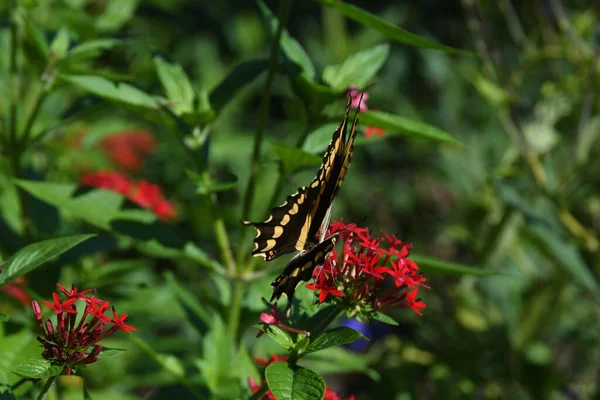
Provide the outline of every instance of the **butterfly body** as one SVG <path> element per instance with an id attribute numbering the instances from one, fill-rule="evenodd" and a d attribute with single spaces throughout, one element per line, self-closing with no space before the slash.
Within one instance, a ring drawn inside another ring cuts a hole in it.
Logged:
<path id="1" fill-rule="evenodd" d="M 348 136 L 348 121 L 351 102 L 349 98 L 345 111 L 344 119 L 334 134 L 323 157 L 322 163 L 315 177 L 309 185 L 299 188 L 296 193 L 289 196 L 281 206 L 272 208 L 270 217 L 266 221 L 257 223 L 242 221 L 245 225 L 254 225 L 257 231 L 254 241 L 255 246 L 252 255 L 264 257 L 266 261 L 270 261 L 282 255 L 296 251 L 300 251 L 288 264 L 282 273 L 272 284 L 274 291 L 272 300 L 286 294 L 290 305 L 297 283 L 310 280 L 314 268 L 321 265 L 335 244 L 336 236 L 324 237 L 328 226 L 332 204 L 346 174 L 353 150 L 358 120 L 358 108 Z M 315 238 L 320 231 L 319 241 Z"/>

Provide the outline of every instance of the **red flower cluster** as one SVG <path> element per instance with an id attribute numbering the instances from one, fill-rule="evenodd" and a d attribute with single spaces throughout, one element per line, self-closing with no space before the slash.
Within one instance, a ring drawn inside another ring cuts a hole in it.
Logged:
<path id="1" fill-rule="evenodd" d="M 109 308 L 109 302 L 86 295 L 91 290 L 85 290 L 78 292 L 75 285 L 68 291 L 58 283 L 59 291 L 66 295 L 66 300 L 61 301 L 59 294 L 53 292 L 53 302 L 43 302 L 43 304 L 53 309 L 57 319 L 55 327 L 49 319 L 43 323 L 40 306 L 36 300 L 31 303 L 35 319 L 45 335 L 36 337 L 44 347 L 42 356 L 53 364 L 63 366 L 68 374 L 75 370 L 78 366 L 92 363 L 98 360 L 98 356 L 102 350 L 103 346 L 96 343 L 119 330 L 123 331 L 127 334 L 138 329 L 126 324 L 128 314 L 118 315 L 112 306 L 112 318 L 105 315 Z M 86 303 L 85 309 L 77 324 L 78 312 L 74 303 L 80 300 Z"/>
<path id="2" fill-rule="evenodd" d="M 284 362 L 288 360 L 287 356 L 272 355 L 268 360 L 259 358 L 255 358 L 255 362 L 259 365 L 267 367 L 271 363 L 280 361 Z M 327 387 L 326 390 L 324 400 L 343 400 L 335 391 Z M 259 391 L 262 385 L 256 382 L 250 377 L 248 377 L 249 383 L 252 393 Z M 267 391 L 265 395 L 260 400 L 277 400 L 271 391 Z M 355 396 L 352 395 L 345 400 L 355 400 Z M 263 379 L 263 384 L 265 383 Z"/>
<path id="3" fill-rule="evenodd" d="M 176 217 L 176 213 L 173 204 L 164 198 L 160 187 L 145 180 L 135 181 L 120 173 L 111 171 L 97 171 L 99 172 L 88 173 L 83 175 L 80 180 L 81 184 L 85 185 L 114 191 L 119 193 L 140 206 L 149 209 L 163 220 L 169 220 Z"/>
<path id="4" fill-rule="evenodd" d="M 356 89 L 356 85 L 352 84 L 347 91 L 347 95 L 351 97 L 351 108 L 359 108 L 359 111 L 365 111 L 369 109 L 366 102 L 370 96 L 365 92 L 360 92 Z M 377 127 L 367 126 L 364 131 L 365 137 L 369 138 L 375 134 L 381 137 L 384 137 L 385 131 L 381 128 Z M 362 95 L 362 101 L 360 100 Z"/>
<path id="5" fill-rule="evenodd" d="M 153 153 L 156 144 L 153 136 L 145 130 L 141 129 L 137 129 L 120 132 L 102 139 L 101 145 L 109 156 L 113 164 L 129 172 L 138 172 L 141 168 L 146 157 Z"/>
<path id="6" fill-rule="evenodd" d="M 17 279 L 1 288 L 2 292 L 18 301 L 23 305 L 27 305 L 31 302 L 31 298 L 27 292 L 23 289 L 27 286 L 27 280 L 23 277 L 18 277 Z"/>
<path id="7" fill-rule="evenodd" d="M 383 234 L 385 238 L 371 238 L 369 230 L 352 224 L 345 225 L 340 221 L 334 221 L 328 229 L 328 236 L 337 232 L 342 243 L 342 251 L 340 255 L 334 249 L 321 267 L 316 268 L 313 274 L 313 283 L 305 286 L 311 290 L 319 291 L 319 302 L 329 299 L 335 301 L 344 301 L 353 315 L 362 315 L 368 318 L 371 313 L 406 307 L 412 308 L 417 314 L 422 315 L 419 308 L 425 308 L 425 304 L 417 297 L 419 286 L 427 287 L 416 263 L 408 259 L 410 244 L 403 243 L 393 235 Z M 384 240 L 388 243 L 388 248 L 380 247 Z"/>

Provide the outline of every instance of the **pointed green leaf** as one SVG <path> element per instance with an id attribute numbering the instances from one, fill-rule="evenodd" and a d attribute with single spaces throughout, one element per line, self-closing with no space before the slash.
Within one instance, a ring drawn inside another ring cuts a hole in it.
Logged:
<path id="1" fill-rule="evenodd" d="M 378 321 L 386 324 L 394 326 L 398 326 L 399 325 L 397 321 L 396 321 L 388 315 L 381 312 L 376 312 L 373 314 L 373 318 Z"/>
<path id="2" fill-rule="evenodd" d="M 64 27 L 59 29 L 50 46 L 50 53 L 58 60 L 62 59 L 66 54 L 69 47 L 70 41 L 68 30 Z"/>
<path id="3" fill-rule="evenodd" d="M 302 400 L 321 400 L 324 398 L 326 387 L 325 381 L 319 375 L 312 371 L 299 366 L 292 366 L 284 362 L 275 362 L 268 365 L 265 371 L 265 376 L 270 390 L 277 399 Z"/>
<path id="4" fill-rule="evenodd" d="M 350 343 L 360 339 L 369 339 L 359 332 L 349 327 L 339 327 L 337 328 L 331 329 L 324 332 L 311 342 L 306 351 L 306 353 L 314 352 L 331 347 L 339 346 Z"/>
<path id="5" fill-rule="evenodd" d="M 43 33 L 33 24 L 28 19 L 24 19 L 25 33 L 25 43 L 32 47 L 32 48 L 37 54 L 43 62 L 47 63 L 49 60 L 49 47 L 47 43 Z"/>
<path id="6" fill-rule="evenodd" d="M 396 41 L 416 47 L 439 50 L 451 53 L 462 54 L 469 55 L 469 52 L 440 44 L 414 34 L 399 27 L 370 13 L 359 8 L 343 2 L 334 0 L 317 0 L 321 3 L 336 9 L 349 18 L 354 20 L 365 26 L 372 28 L 388 38 Z"/>
<path id="7" fill-rule="evenodd" d="M 389 56 L 389 44 L 382 44 L 372 48 L 358 52 L 352 55 L 341 64 L 326 67 L 323 72 L 322 76 L 324 82 L 328 84 L 333 88 L 340 91 L 347 90 L 350 85 L 354 84 L 359 90 L 372 81 Z"/>
<path id="8" fill-rule="evenodd" d="M 480 267 L 467 266 L 455 263 L 448 262 L 440 259 L 417 254 L 411 253 L 410 258 L 423 270 L 425 274 L 432 275 L 462 275 L 485 276 L 495 275 L 498 274 L 496 271 L 484 269 Z"/>
<path id="9" fill-rule="evenodd" d="M 49 261 L 95 235 L 74 235 L 58 238 L 45 240 L 26 246 L 7 259 L 3 264 L 3 270 L 0 276 L 0 285 L 6 284 L 38 267 L 44 263 Z"/>
<path id="10" fill-rule="evenodd" d="M 121 43 L 118 39 L 99 39 L 84 42 L 76 46 L 69 51 L 63 59 L 59 62 L 59 66 L 69 66 L 77 63 L 95 58 L 103 52 L 115 47 Z"/>
<path id="11" fill-rule="evenodd" d="M 262 330 L 283 348 L 283 349 L 288 350 L 294 347 L 294 342 L 290 335 L 284 330 L 274 325 L 260 324 L 255 327 Z"/>
<path id="12" fill-rule="evenodd" d="M 54 365 L 52 365 L 46 360 L 40 357 L 38 358 L 31 358 L 25 361 L 17 367 L 12 371 L 17 374 L 25 377 L 39 379 L 43 379 L 58 375 L 63 371 L 63 367 Z"/>
<path id="13" fill-rule="evenodd" d="M 278 156 L 281 162 L 284 174 L 289 174 L 301 168 L 309 166 L 318 165 L 321 163 L 321 157 L 318 156 L 301 149 L 289 146 L 271 144 L 273 149 Z"/>
<path id="14" fill-rule="evenodd" d="M 111 348 L 103 347 L 101 351 L 98 355 L 98 359 L 105 358 L 110 358 L 120 354 L 126 351 L 125 349 Z"/>
<path id="15" fill-rule="evenodd" d="M 108 79 L 99 76 L 85 75 L 77 75 L 59 74 L 59 78 L 63 81 L 71 84 L 81 89 L 105 99 L 108 100 L 133 106 L 150 109 L 158 109 L 160 105 L 166 103 L 166 99 L 156 96 L 152 96 L 133 86 L 125 83 L 120 83 L 116 84 Z"/>
<path id="16" fill-rule="evenodd" d="M 9 319 L 8 315 L 1 313 L 0 314 L 0 322 L 7 322 Z"/>
<path id="17" fill-rule="evenodd" d="M 331 141 L 333 135 L 339 124 L 337 123 L 328 123 L 321 126 L 308 134 L 303 146 L 303 150 L 312 153 L 322 154 L 325 150 Z"/>
<path id="18" fill-rule="evenodd" d="M 183 69 L 179 64 L 170 63 L 158 56 L 154 58 L 154 63 L 160 80 L 169 100 L 169 106 L 178 117 L 184 113 L 189 113 L 195 110 L 193 105 L 195 94 L 193 87 L 189 78 Z"/>
<path id="19" fill-rule="evenodd" d="M 225 107 L 245 86 L 249 84 L 265 71 L 268 69 L 269 63 L 267 59 L 258 59 L 243 62 L 239 64 L 229 73 L 226 78 L 210 92 L 209 99 L 213 108 L 217 113 Z"/>
<path id="20" fill-rule="evenodd" d="M 294 63 L 298 65 L 311 81 L 315 76 L 315 69 L 310 58 L 298 41 L 291 37 L 288 32 L 284 29 L 281 36 L 280 43 L 281 48 L 286 57 Z M 278 25 L 278 19 L 264 3 L 262 0 L 257 0 L 257 4 L 261 12 L 269 24 L 272 34 L 276 32 Z"/>
<path id="21" fill-rule="evenodd" d="M 444 143 L 457 144 L 461 144 L 449 134 L 441 129 L 423 122 L 414 120 L 380 111 L 367 111 L 360 114 L 360 120 L 363 126 L 370 126 L 382 128 L 387 132 L 416 137 L 422 137 Z M 366 142 L 370 140 L 374 140 L 374 138 L 360 139 Z"/>

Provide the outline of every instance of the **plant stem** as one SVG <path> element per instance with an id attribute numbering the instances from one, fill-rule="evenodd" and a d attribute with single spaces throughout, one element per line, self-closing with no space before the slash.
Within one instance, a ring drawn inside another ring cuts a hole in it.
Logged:
<path id="1" fill-rule="evenodd" d="M 17 67 L 18 29 L 16 19 L 16 2 L 13 0 L 13 10 L 10 17 L 10 32 L 9 77 L 10 81 L 9 88 L 9 132 L 9 140 L 8 140 L 10 151 L 14 150 L 17 142 L 17 135 L 18 129 L 17 125 L 18 121 L 17 112 L 19 77 Z"/>
<path id="2" fill-rule="evenodd" d="M 242 214 L 243 220 L 248 218 L 254 194 L 256 177 L 258 172 L 259 166 L 260 151 L 264 135 L 264 131 L 268 116 L 271 97 L 271 92 L 273 83 L 278 66 L 278 56 L 279 44 L 283 31 L 288 19 L 291 6 L 292 0 L 281 0 L 280 7 L 278 13 L 278 26 L 272 42 L 270 53 L 269 65 L 263 94 L 260 105 L 259 118 L 255 134 L 250 170 L 250 174 L 246 190 L 243 201 Z"/>
<path id="3" fill-rule="evenodd" d="M 249 400 L 259 400 L 267 393 L 268 389 L 268 386 L 265 382 L 258 390 L 258 391 L 253 394 L 250 398 Z"/>
<path id="4" fill-rule="evenodd" d="M 310 341 L 314 341 L 337 317 L 346 309 L 345 305 L 343 303 L 339 303 L 333 311 L 323 320 L 320 323 L 317 327 L 311 330 Z"/>
<path id="5" fill-rule="evenodd" d="M 245 290 L 245 285 L 243 281 L 239 279 L 236 279 L 233 284 L 232 293 L 229 311 L 228 320 L 228 332 L 231 334 L 233 338 L 237 338 L 239 331 L 240 320 L 242 304 L 244 294 Z"/>
<path id="6" fill-rule="evenodd" d="M 33 108 L 26 122 L 22 135 L 19 146 L 20 149 L 26 149 L 29 143 L 29 135 L 30 137 L 32 127 L 44 101 L 49 93 L 50 89 L 49 85 L 44 85 L 41 91 L 37 97 Z"/>
<path id="7" fill-rule="evenodd" d="M 212 215 L 214 219 L 213 224 L 213 228 L 223 263 L 231 275 L 234 275 L 236 271 L 236 264 L 232 252 L 228 234 L 223 220 L 218 208 L 218 201 L 215 193 L 208 194 L 210 215 Z M 209 186 L 210 178 L 207 171 L 202 171 L 202 178 L 205 184 Z"/>
<path id="8" fill-rule="evenodd" d="M 46 399 L 49 392 L 57 377 L 57 375 L 56 375 L 47 379 L 46 383 L 43 388 L 40 394 L 38 395 L 37 400 L 44 400 Z"/>

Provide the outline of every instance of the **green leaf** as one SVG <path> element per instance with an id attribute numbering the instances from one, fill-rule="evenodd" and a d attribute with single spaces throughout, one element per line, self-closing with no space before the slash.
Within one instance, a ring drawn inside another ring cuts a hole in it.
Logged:
<path id="1" fill-rule="evenodd" d="M 256 326 L 262 330 L 283 348 L 283 349 L 288 350 L 294 347 L 295 344 L 294 341 L 288 333 L 284 330 L 274 325 L 261 324 Z"/>
<path id="2" fill-rule="evenodd" d="M 333 88 L 340 91 L 347 90 L 350 85 L 354 84 L 359 90 L 372 81 L 385 62 L 388 58 L 390 49 L 388 44 L 382 44 L 372 48 L 358 52 L 352 55 L 340 65 L 327 66 L 324 70 L 322 76 L 324 82 L 328 84 Z"/>
<path id="3" fill-rule="evenodd" d="M 313 80 L 306 76 L 306 74 L 293 68 L 286 68 L 286 71 L 290 78 L 293 90 L 306 104 L 315 105 L 325 105 L 339 98 L 342 93 L 333 90 L 331 87 L 314 82 Z"/>
<path id="4" fill-rule="evenodd" d="M 107 5 L 105 6 L 103 14 L 95 20 L 96 22 L 96 28 L 101 31 L 115 31 L 119 29 L 129 21 L 133 17 L 138 4 L 139 0 L 109 0 Z"/>
<path id="5" fill-rule="evenodd" d="M 352 5 L 340 1 L 332 0 L 317 0 L 321 3 L 336 9 L 349 18 L 358 22 L 363 25 L 374 29 L 386 37 L 393 40 L 416 47 L 439 50 L 451 53 L 468 55 L 472 53 L 463 50 L 457 49 L 437 43 L 409 32 L 387 21 L 382 19 L 377 16 Z"/>
<path id="6" fill-rule="evenodd" d="M 372 126 L 382 128 L 387 132 L 400 134 L 415 137 L 422 137 L 444 143 L 457 144 L 461 144 L 448 133 L 434 126 L 418 121 L 380 111 L 367 111 L 360 114 L 360 121 L 366 126 Z M 366 142 L 375 138 L 362 139 L 360 140 Z"/>
<path id="7" fill-rule="evenodd" d="M 303 150 L 310 153 L 316 153 L 320 154 L 323 153 L 331 141 L 333 135 L 335 131 L 339 125 L 338 123 L 328 123 L 321 126 L 308 134 L 303 146 Z"/>
<path id="8" fill-rule="evenodd" d="M 246 385 L 249 377 L 253 378 L 256 382 L 260 382 L 262 378 L 254 360 L 250 355 L 248 351 L 245 346 L 239 346 L 238 351 L 235 363 L 236 368 L 237 376 L 239 376 L 243 384 Z"/>
<path id="9" fill-rule="evenodd" d="M 99 39 L 85 42 L 76 46 L 69 51 L 62 61 L 60 61 L 59 66 L 67 65 L 68 66 L 84 61 L 92 59 L 96 57 L 105 51 L 115 47 L 121 43 L 118 39 Z"/>
<path id="10" fill-rule="evenodd" d="M 19 375 L 30 378 L 41 379 L 47 378 L 58 375 L 63 371 L 63 367 L 54 365 L 52 365 L 46 360 L 40 357 L 38 358 L 31 358 L 25 361 L 17 367 L 15 368 L 13 372 Z"/>
<path id="11" fill-rule="evenodd" d="M 498 107 L 502 107 L 511 101 L 511 95 L 506 91 L 482 75 L 478 73 L 472 80 L 473 84 L 482 97 L 483 97 L 493 106 Z"/>
<path id="12" fill-rule="evenodd" d="M 9 321 L 9 319 L 8 315 L 1 313 L 0 314 L 0 322 L 5 322 Z"/>
<path id="13" fill-rule="evenodd" d="M 157 219 L 152 213 L 146 210 L 136 209 L 122 210 L 124 199 L 120 194 L 105 190 L 92 190 L 81 194 L 77 194 L 78 186 L 71 184 L 58 184 L 45 182 L 18 180 L 17 184 L 32 195 L 91 224 L 108 231 L 112 230 L 111 224 L 112 220 L 125 220 L 151 223 Z"/>
<path id="14" fill-rule="evenodd" d="M 101 351 L 98 355 L 98 359 L 105 358 L 110 358 L 118 355 L 126 351 L 125 349 L 111 348 L 103 347 Z"/>
<path id="15" fill-rule="evenodd" d="M 280 42 L 280 46 L 283 52 L 288 59 L 300 67 L 309 79 L 314 79 L 315 75 L 315 69 L 310 58 L 300 44 L 284 29 L 281 36 Z M 257 4 L 261 12 L 266 19 L 270 26 L 271 32 L 274 35 L 277 29 L 279 23 L 277 18 L 265 4 L 262 0 L 257 0 Z"/>
<path id="16" fill-rule="evenodd" d="M 58 74 L 59 78 L 63 81 L 71 84 L 81 89 L 105 99 L 115 102 L 148 109 L 156 109 L 160 108 L 161 104 L 165 104 L 166 99 L 156 96 L 152 96 L 133 86 L 125 83 L 120 83 L 116 84 L 108 79 L 102 77 L 89 75 L 78 75 Z"/>
<path id="17" fill-rule="evenodd" d="M 249 84 L 265 71 L 268 69 L 269 63 L 267 59 L 258 59 L 243 62 L 238 65 L 225 77 L 223 81 L 212 90 L 209 96 L 210 103 L 217 114 L 240 92 L 242 88 Z"/>
<path id="18" fill-rule="evenodd" d="M 322 350 L 331 347 L 339 346 L 350 343 L 360 339 L 369 339 L 359 332 L 349 327 L 339 327 L 337 328 L 331 329 L 324 332 L 313 341 L 310 344 L 306 350 L 306 353 L 309 353 Z"/>
<path id="19" fill-rule="evenodd" d="M 180 116 L 184 113 L 190 113 L 195 110 L 193 104 L 194 102 L 195 93 L 189 78 L 183 69 L 179 64 L 170 63 L 166 61 L 161 57 L 158 56 L 154 58 L 154 63 L 160 80 L 170 102 L 169 106 L 176 115 Z"/>
<path id="20" fill-rule="evenodd" d="M 201 335 L 206 331 L 211 322 L 212 317 L 210 312 L 206 308 L 188 289 L 180 284 L 170 272 L 165 275 L 167 285 L 174 296 L 181 304 L 189 315 L 190 322 L 194 324 Z M 200 319 L 198 324 L 194 319 Z"/>
<path id="21" fill-rule="evenodd" d="M 59 29 L 50 46 L 50 53 L 58 60 L 62 59 L 65 55 L 69 47 L 70 41 L 69 34 L 68 30 L 64 27 Z"/>
<path id="22" fill-rule="evenodd" d="M 467 266 L 442 260 L 435 258 L 417 254 L 411 253 L 410 257 L 427 275 L 462 275 L 485 276 L 496 275 L 499 273 L 492 270 L 488 270 L 478 267 Z"/>
<path id="23" fill-rule="evenodd" d="M 275 362 L 268 365 L 265 371 L 265 376 L 270 390 L 277 399 L 302 400 L 321 400 L 324 398 L 326 387 L 325 381 L 319 375 L 312 371 L 299 366 L 292 366 L 284 362 Z"/>
<path id="24" fill-rule="evenodd" d="M 6 284 L 38 267 L 44 263 L 49 261 L 95 235 L 74 235 L 58 238 L 45 240 L 26 246 L 7 259 L 3 264 L 3 271 L 0 275 L 0 285 Z"/>
<path id="25" fill-rule="evenodd" d="M 280 159 L 284 175 L 285 174 L 289 174 L 301 168 L 309 166 L 318 165 L 321 163 L 321 157 L 318 156 L 301 149 L 289 146 L 275 144 L 271 144 L 273 149 Z"/>
<path id="26" fill-rule="evenodd" d="M 24 20 L 25 32 L 26 44 L 30 45 L 44 63 L 47 63 L 49 60 L 49 47 L 43 34 L 41 30 L 40 30 L 26 18 Z"/>
<path id="27" fill-rule="evenodd" d="M 376 312 L 372 314 L 375 321 L 376 320 L 383 323 L 394 326 L 398 326 L 399 325 L 397 321 L 396 321 L 388 315 L 381 312 Z"/>

